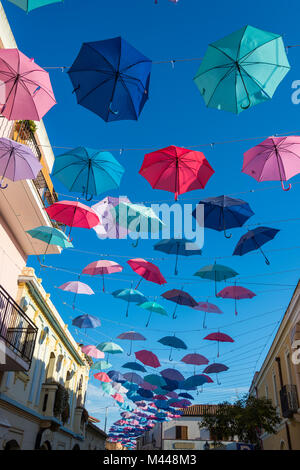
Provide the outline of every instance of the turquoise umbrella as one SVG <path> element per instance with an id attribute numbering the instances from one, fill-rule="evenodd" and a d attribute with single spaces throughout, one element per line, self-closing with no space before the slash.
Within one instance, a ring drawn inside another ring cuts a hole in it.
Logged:
<path id="1" fill-rule="evenodd" d="M 69 240 L 65 233 L 60 230 L 53 227 L 41 226 L 27 231 L 32 237 L 40 240 L 47 243 L 45 254 L 46 254 L 48 249 L 49 245 L 54 245 L 59 246 L 63 248 L 69 248 L 74 246 Z"/>
<path id="2" fill-rule="evenodd" d="M 238 114 L 242 111 L 272 98 L 278 86 L 290 69 L 283 41 L 280 35 L 263 31 L 249 25 L 209 45 L 208 49 L 194 79 L 195 83 L 204 99 L 206 106 L 232 112 Z"/>
<path id="3" fill-rule="evenodd" d="M 52 174 L 67 187 L 69 191 L 80 192 L 85 195 L 86 200 L 91 200 L 93 195 L 97 195 L 119 187 L 124 171 L 123 166 L 115 159 L 111 153 L 83 147 L 78 147 L 56 157 Z M 92 196 L 88 197 L 89 193 Z"/>
<path id="4" fill-rule="evenodd" d="M 103 371 L 108 369 L 113 366 L 112 365 L 112 364 L 104 360 L 102 361 L 98 361 L 92 364 L 90 368 L 92 370 L 99 370 Z"/>
<path id="5" fill-rule="evenodd" d="M 215 282 L 215 294 L 217 297 L 217 287 L 216 283 L 234 277 L 238 275 L 238 273 L 232 269 L 226 266 L 222 265 L 220 265 L 215 262 L 213 265 L 209 265 L 202 268 L 194 274 L 194 276 L 198 276 L 202 278 L 202 279 L 206 279 L 211 280 Z"/>
<path id="6" fill-rule="evenodd" d="M 22 9 L 27 12 L 29 12 L 37 8 L 41 7 L 55 3 L 60 3 L 64 1 L 65 0 L 9 0 L 9 1 Z"/>
<path id="7" fill-rule="evenodd" d="M 146 326 L 147 328 L 149 324 L 153 312 L 164 316 L 168 316 L 168 314 L 164 308 L 159 304 L 156 302 L 152 301 L 148 301 L 140 304 L 139 307 L 144 308 L 142 309 L 147 310 L 150 312 Z"/>
<path id="8" fill-rule="evenodd" d="M 126 301 L 127 303 L 126 317 L 128 317 L 129 309 L 129 304 L 132 303 L 137 303 L 139 304 L 147 301 L 147 298 L 139 291 L 135 289 L 129 288 L 131 289 L 126 289 L 118 290 L 112 293 L 112 295 L 116 298 Z"/>
<path id="9" fill-rule="evenodd" d="M 124 351 L 118 344 L 111 342 L 104 342 L 98 345 L 97 344 L 97 349 L 98 349 L 103 352 L 105 352 L 109 354 L 120 354 L 124 352 Z"/>

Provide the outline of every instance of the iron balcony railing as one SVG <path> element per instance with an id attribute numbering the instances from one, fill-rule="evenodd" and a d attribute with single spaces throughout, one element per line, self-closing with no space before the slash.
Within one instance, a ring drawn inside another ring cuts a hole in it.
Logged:
<path id="1" fill-rule="evenodd" d="M 19 306 L 0 284 L 0 338 L 4 340 L 6 347 L 10 348 L 13 352 L 27 363 L 30 367 L 36 340 L 38 328 L 36 326 Z"/>
<path id="2" fill-rule="evenodd" d="M 291 418 L 297 411 L 299 407 L 297 389 L 296 385 L 285 385 L 280 391 L 280 399 L 281 403 L 282 415 L 285 418 Z"/>

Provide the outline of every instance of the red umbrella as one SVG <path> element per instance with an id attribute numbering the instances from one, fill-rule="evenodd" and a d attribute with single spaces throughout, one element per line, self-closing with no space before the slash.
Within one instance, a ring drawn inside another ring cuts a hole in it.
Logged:
<path id="1" fill-rule="evenodd" d="M 106 382 L 107 383 L 111 382 L 111 380 L 109 376 L 105 373 L 104 372 L 100 372 L 95 374 L 94 373 L 94 378 L 95 378 L 100 381 L 102 382 Z"/>
<path id="2" fill-rule="evenodd" d="M 204 189 L 208 181 L 215 171 L 212 168 L 202 152 L 190 150 L 174 146 L 169 147 L 147 154 L 146 154 L 141 168 L 139 172 L 151 185 L 155 189 L 159 189 L 175 193 L 175 201 L 179 197 L 177 196 L 186 192 L 198 189 Z"/>
<path id="3" fill-rule="evenodd" d="M 156 368 L 160 367 L 161 365 L 156 355 L 154 354 L 150 351 L 144 350 L 140 350 L 142 351 L 135 352 L 136 359 L 137 359 L 143 363 L 143 364 L 151 367 Z"/>
<path id="4" fill-rule="evenodd" d="M 218 345 L 218 352 L 217 357 L 219 357 L 219 343 L 222 342 L 234 342 L 234 341 L 229 335 L 222 333 L 219 332 L 215 333 L 211 333 L 203 339 L 213 341 L 217 341 Z"/>
<path id="5" fill-rule="evenodd" d="M 138 274 L 148 281 L 161 285 L 167 283 L 167 282 L 161 273 L 158 267 L 152 263 L 149 262 L 141 258 L 137 258 L 135 259 L 131 259 L 127 262 L 134 272 Z M 135 288 L 137 288 L 142 281 L 141 279 Z"/>
<path id="6" fill-rule="evenodd" d="M 217 297 L 228 298 L 234 299 L 235 301 L 235 315 L 237 315 L 237 310 L 236 301 L 242 299 L 250 299 L 257 295 L 250 290 L 241 286 L 235 286 L 237 285 L 233 286 L 229 286 L 220 291 L 217 295 Z"/>
<path id="7" fill-rule="evenodd" d="M 100 222 L 99 218 L 95 211 L 89 207 L 77 201 L 61 201 L 53 204 L 45 209 L 51 219 L 71 227 L 69 237 L 71 232 L 72 227 L 91 228 L 99 224 Z"/>

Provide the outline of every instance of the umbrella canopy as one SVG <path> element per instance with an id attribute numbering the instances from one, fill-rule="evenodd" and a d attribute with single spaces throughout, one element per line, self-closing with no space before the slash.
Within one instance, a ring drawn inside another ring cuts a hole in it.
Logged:
<path id="1" fill-rule="evenodd" d="M 120 403 L 124 403 L 124 401 L 125 401 L 123 396 L 121 394 L 117 393 L 116 392 L 113 396 L 112 394 L 112 398 L 113 398 Z"/>
<path id="2" fill-rule="evenodd" d="M 204 189 L 208 181 L 215 171 L 212 168 L 202 152 L 190 150 L 174 146 L 169 147 L 147 154 L 146 154 L 141 168 L 139 172 L 151 185 L 155 189 L 163 190 L 175 193 L 175 201 L 179 195 L 197 189 Z"/>
<path id="3" fill-rule="evenodd" d="M 176 312 L 178 305 L 182 305 L 192 307 L 196 307 L 197 303 L 193 297 L 185 291 L 176 289 L 172 289 L 162 294 L 162 297 L 166 299 L 175 303 L 176 303 L 176 306 L 173 315 L 173 319 L 177 318 L 176 313 Z"/>
<path id="4" fill-rule="evenodd" d="M 98 345 L 97 344 L 97 349 L 98 349 L 103 352 L 105 352 L 111 354 L 120 354 L 124 352 L 122 348 L 117 344 L 112 342 L 104 342 Z"/>
<path id="5" fill-rule="evenodd" d="M 177 396 L 180 397 L 188 399 L 193 400 L 194 400 L 194 397 L 188 393 L 181 393 Z"/>
<path id="6" fill-rule="evenodd" d="M 22 9 L 27 12 L 29 12 L 37 8 L 49 5 L 55 3 L 60 3 L 64 1 L 62 0 L 9 0 L 9 1 Z"/>
<path id="7" fill-rule="evenodd" d="M 119 187 L 125 170 L 121 164 L 115 159 L 111 153 L 83 147 L 79 147 L 68 151 L 60 155 L 56 156 L 52 174 L 56 178 L 66 186 L 71 192 L 79 192 L 85 194 L 86 200 L 91 200 L 94 196 Z"/>
<path id="8" fill-rule="evenodd" d="M 107 260 L 100 260 L 91 263 L 84 268 L 82 272 L 82 273 L 92 275 L 102 275 L 103 279 L 103 292 L 105 292 L 104 277 L 105 274 L 109 274 L 118 272 L 122 272 L 123 268 L 122 266 L 117 263 L 113 261 Z"/>
<path id="9" fill-rule="evenodd" d="M 280 230 L 267 227 L 257 227 L 256 229 L 248 231 L 246 234 L 241 237 L 234 250 L 233 255 L 243 256 L 245 254 L 251 251 L 260 250 L 265 259 L 266 264 L 270 266 L 270 262 L 263 251 L 262 252 L 261 246 L 270 241 L 275 237 Z"/>
<path id="10" fill-rule="evenodd" d="M 242 171 L 255 179 L 259 182 L 264 181 L 281 181 L 283 190 L 288 191 L 291 187 L 290 183 L 286 189 L 284 186 L 284 181 L 287 181 L 300 172 L 300 136 L 288 136 L 276 137 L 272 136 L 256 146 L 247 151 L 244 155 L 244 159 Z"/>
<path id="11" fill-rule="evenodd" d="M 140 385 L 143 383 L 143 378 L 139 375 L 133 372 L 129 372 L 124 374 L 124 377 L 127 381 Z"/>
<path id="12" fill-rule="evenodd" d="M 94 378 L 95 378 L 100 381 L 103 382 L 107 383 L 111 382 L 111 380 L 109 376 L 105 373 L 104 372 L 101 372 L 94 374 Z"/>
<path id="13" fill-rule="evenodd" d="M 171 380 L 177 381 L 179 382 L 184 380 L 184 377 L 178 370 L 169 368 L 162 371 L 160 373 L 163 377 L 168 379 Z"/>
<path id="14" fill-rule="evenodd" d="M 84 354 L 86 354 L 91 357 L 97 359 L 103 359 L 105 356 L 105 354 L 97 349 L 96 346 L 92 345 L 85 345 L 87 346 L 82 346 L 81 349 Z"/>
<path id="15" fill-rule="evenodd" d="M 158 387 L 159 386 L 150 383 L 144 380 L 140 385 L 141 388 L 145 388 L 144 389 L 153 391 L 157 389 Z"/>
<path id="16" fill-rule="evenodd" d="M 1 93 L 4 93 L 5 101 L 0 109 L 0 114 L 10 120 L 25 120 L 40 121 L 43 117 L 56 103 L 48 72 L 36 64 L 33 59 L 30 59 L 17 49 L 0 49 L 0 87 Z"/>
<path id="17" fill-rule="evenodd" d="M 68 248 L 73 247 L 72 243 L 68 239 L 64 232 L 60 230 L 53 227 L 41 226 L 27 231 L 32 237 L 43 241 L 49 245 L 54 245 L 59 246 L 62 248 Z"/>
<path id="18" fill-rule="evenodd" d="M 129 304 L 132 303 L 142 303 L 148 300 L 147 299 L 142 293 L 135 289 L 129 288 L 131 289 L 126 289 L 118 290 L 112 293 L 112 295 L 116 298 L 126 301 L 127 303 L 126 317 L 128 317 L 129 309 Z"/>
<path id="19" fill-rule="evenodd" d="M 242 200 L 223 195 L 223 196 L 207 198 L 200 201 L 199 204 L 204 205 L 204 223 L 204 227 L 219 231 L 223 231 L 226 238 L 231 238 L 232 235 L 228 235 L 226 232 L 227 229 L 244 226 L 244 224 L 254 213 L 251 209 L 248 203 Z M 193 215 L 197 220 L 197 208 L 193 211 Z M 199 222 L 202 226 L 203 221 L 201 220 Z"/>
<path id="20" fill-rule="evenodd" d="M 180 239 L 176 239 L 172 238 L 173 239 L 164 240 L 160 241 L 154 245 L 154 250 L 160 251 L 172 255 L 176 255 L 176 259 L 174 275 L 178 275 L 178 256 L 186 256 L 201 255 L 202 251 L 194 244 L 193 244 L 188 240 L 184 238 Z"/>
<path id="21" fill-rule="evenodd" d="M 189 354 L 185 356 L 181 359 L 181 361 L 187 364 L 198 365 L 208 364 L 209 362 L 209 361 L 205 356 L 195 353 L 193 354 Z"/>
<path id="22" fill-rule="evenodd" d="M 146 372 L 146 369 L 140 364 L 136 362 L 129 362 L 125 364 L 121 367 L 133 370 L 142 372 Z"/>
<path id="23" fill-rule="evenodd" d="M 237 285 L 234 286 L 229 286 L 225 288 L 216 295 L 219 297 L 226 298 L 230 298 L 235 300 L 235 315 L 237 315 L 237 309 L 236 302 L 237 300 L 246 299 L 250 299 L 257 295 L 248 289 L 241 286 L 235 286 Z"/>
<path id="24" fill-rule="evenodd" d="M 194 307 L 194 310 L 201 311 L 205 312 L 203 322 L 203 328 L 205 329 L 207 328 L 205 320 L 206 320 L 206 314 L 209 313 L 213 313 L 222 314 L 223 312 L 215 305 L 211 303 L 207 302 L 200 302 Z"/>
<path id="25" fill-rule="evenodd" d="M 189 387 L 196 387 L 201 386 L 205 383 L 207 383 L 207 377 L 201 374 L 199 374 L 190 377 L 185 380 L 185 385 Z"/>
<path id="26" fill-rule="evenodd" d="M 35 179 L 42 168 L 41 164 L 28 146 L 19 143 L 7 138 L 0 138 L 0 172 L 1 178 L 0 185 L 0 189 L 6 189 L 9 184 L 3 184 L 4 179 L 7 178 L 12 181 L 16 181 L 28 179 Z"/>
<path id="27" fill-rule="evenodd" d="M 94 42 L 84 43 L 75 61 L 68 72 L 74 88 L 78 103 L 98 115 L 106 122 L 120 120 L 137 120 L 148 98 L 152 62 L 121 37 Z"/>
<path id="28" fill-rule="evenodd" d="M 126 380 L 120 372 L 113 370 L 111 371 L 109 371 L 108 374 L 109 376 L 112 380 L 121 382 Z"/>
<path id="29" fill-rule="evenodd" d="M 61 201 L 53 204 L 45 209 L 51 219 L 71 227 L 70 234 L 73 227 L 78 227 L 90 229 L 99 223 L 99 218 L 95 212 L 89 207 L 77 201 Z"/>
<path id="30" fill-rule="evenodd" d="M 137 305 L 145 310 L 147 310 L 150 312 L 146 325 L 147 328 L 149 325 L 152 314 L 152 313 L 156 313 L 164 316 L 168 316 L 168 314 L 164 308 L 161 305 L 154 301 L 148 301 Z"/>
<path id="31" fill-rule="evenodd" d="M 93 363 L 90 368 L 92 370 L 99 370 L 103 371 L 108 369 L 112 367 L 112 366 L 113 365 L 106 361 L 98 361 L 94 363 Z"/>
<path id="32" fill-rule="evenodd" d="M 135 354 L 136 358 L 142 362 L 143 364 L 151 367 L 156 368 L 160 367 L 161 365 L 156 355 L 150 351 L 144 350 L 140 350 L 142 351 L 135 352 Z"/>
<path id="33" fill-rule="evenodd" d="M 212 333 L 208 335 L 204 338 L 205 340 L 216 341 L 218 345 L 218 350 L 217 357 L 219 357 L 219 343 L 222 342 L 229 342 L 233 343 L 234 341 L 229 335 L 219 332 L 215 333 Z"/>
<path id="34" fill-rule="evenodd" d="M 234 277 L 238 275 L 238 273 L 232 269 L 226 266 L 222 265 L 220 265 L 215 262 L 213 265 L 209 265 L 202 268 L 195 273 L 194 276 L 198 276 L 202 278 L 202 279 L 206 279 L 211 280 L 215 282 L 215 295 L 217 295 L 217 282 L 223 281 L 230 278 Z"/>
<path id="35" fill-rule="evenodd" d="M 100 319 L 91 315 L 86 315 L 88 314 L 79 316 L 72 320 L 72 325 L 77 327 L 86 329 L 87 328 L 94 328 L 99 327 L 101 326 L 101 322 Z"/>
<path id="36" fill-rule="evenodd" d="M 100 384 L 100 388 L 102 389 L 104 393 L 109 394 L 113 393 L 113 388 L 111 384 L 112 383 L 103 382 Z"/>
<path id="37" fill-rule="evenodd" d="M 194 79 L 195 83 L 204 99 L 206 106 L 232 112 L 238 114 L 242 111 L 267 100 L 271 99 L 278 86 L 290 69 L 283 41 L 280 35 L 264 31 L 248 25 L 241 29 L 213 43 L 209 47 Z"/>
<path id="38" fill-rule="evenodd" d="M 64 291 L 71 292 L 78 294 L 93 295 L 95 294 L 93 290 L 86 284 L 79 281 L 70 281 L 66 283 L 65 283 L 58 288 Z"/>
<path id="39" fill-rule="evenodd" d="M 128 354 L 126 355 L 130 356 L 132 352 L 132 342 L 135 341 L 144 341 L 147 339 L 142 335 L 133 331 L 129 331 L 131 332 L 126 332 L 119 335 L 117 338 L 123 340 L 129 340 L 130 342 L 130 350 Z"/>
<path id="40" fill-rule="evenodd" d="M 229 369 L 226 365 L 217 363 L 214 363 L 210 365 L 204 370 L 204 373 L 210 374 L 215 373 L 216 375 L 218 385 L 221 385 L 220 381 L 219 383 L 218 374 L 221 372 L 226 371 Z"/>
<path id="41" fill-rule="evenodd" d="M 158 267 L 152 263 L 141 258 L 134 258 L 136 259 L 131 259 L 127 261 L 127 262 L 134 272 L 139 275 L 146 280 L 160 285 L 167 283 L 167 282 L 161 273 Z M 141 279 L 136 287 L 138 287 L 142 280 Z"/>
<path id="42" fill-rule="evenodd" d="M 171 348 L 169 357 L 169 361 L 171 361 L 172 351 L 173 347 L 175 349 L 187 349 L 187 347 L 185 343 L 180 339 L 175 336 L 166 336 L 157 341 L 163 345 L 170 346 Z"/>
<path id="43" fill-rule="evenodd" d="M 138 393 L 141 397 L 146 398 L 152 398 L 153 396 L 153 392 L 149 390 L 141 388 L 139 388 Z"/>
<path id="44" fill-rule="evenodd" d="M 117 197 L 117 198 L 108 196 L 96 204 L 91 207 L 96 212 L 100 219 L 100 223 L 93 228 L 100 239 L 122 239 L 127 237 L 128 233 L 128 228 L 123 227 L 116 223 L 116 215 L 114 209 L 121 202 L 131 203 L 127 197 Z"/>

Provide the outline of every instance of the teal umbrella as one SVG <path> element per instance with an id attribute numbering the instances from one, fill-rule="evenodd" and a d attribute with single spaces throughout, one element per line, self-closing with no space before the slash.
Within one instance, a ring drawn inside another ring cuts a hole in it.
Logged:
<path id="1" fill-rule="evenodd" d="M 113 366 L 109 362 L 102 360 L 104 361 L 98 361 L 92 364 L 90 368 L 92 370 L 99 370 L 103 371 L 108 369 Z"/>
<path id="2" fill-rule="evenodd" d="M 98 345 L 97 344 L 97 349 L 98 349 L 103 352 L 105 352 L 109 354 L 120 354 L 124 352 L 124 351 L 120 346 L 115 343 L 111 342 L 104 342 Z"/>
<path id="3" fill-rule="evenodd" d="M 217 285 L 216 283 L 234 277 L 238 275 L 238 273 L 232 269 L 226 266 L 222 265 L 220 265 L 215 262 L 213 265 L 209 265 L 202 268 L 194 274 L 194 276 L 198 276 L 202 278 L 202 279 L 206 279 L 211 280 L 215 282 L 215 295 L 217 296 Z"/>
<path id="4" fill-rule="evenodd" d="M 65 233 L 60 230 L 53 227 L 41 226 L 27 231 L 27 233 L 31 235 L 31 237 L 38 239 L 46 243 L 47 245 L 44 256 L 47 253 L 49 245 L 54 245 L 59 246 L 62 248 L 69 248 L 74 246 L 69 240 Z"/>
<path id="5" fill-rule="evenodd" d="M 41 7 L 55 3 L 60 3 L 64 1 L 65 0 L 9 0 L 9 1 L 22 9 L 27 12 L 29 12 L 37 8 Z"/>
<path id="6" fill-rule="evenodd" d="M 151 301 L 147 301 L 140 304 L 139 307 L 149 311 L 150 312 L 146 326 L 147 328 L 149 324 L 153 312 L 164 316 L 168 316 L 168 314 L 164 308 L 159 304 L 156 302 Z"/>
<path id="7" fill-rule="evenodd" d="M 129 304 L 132 303 L 137 303 L 139 304 L 147 301 L 147 298 L 139 291 L 135 289 L 129 288 L 131 289 L 124 289 L 118 290 L 112 293 L 112 295 L 116 298 L 126 301 L 127 303 L 126 317 L 128 317 L 129 309 Z"/>
<path id="8" fill-rule="evenodd" d="M 194 80 L 204 99 L 206 106 L 232 112 L 238 114 L 242 111 L 272 98 L 278 86 L 290 69 L 283 41 L 280 35 L 263 31 L 249 25 L 209 45 L 208 49 L 202 61 Z"/>

